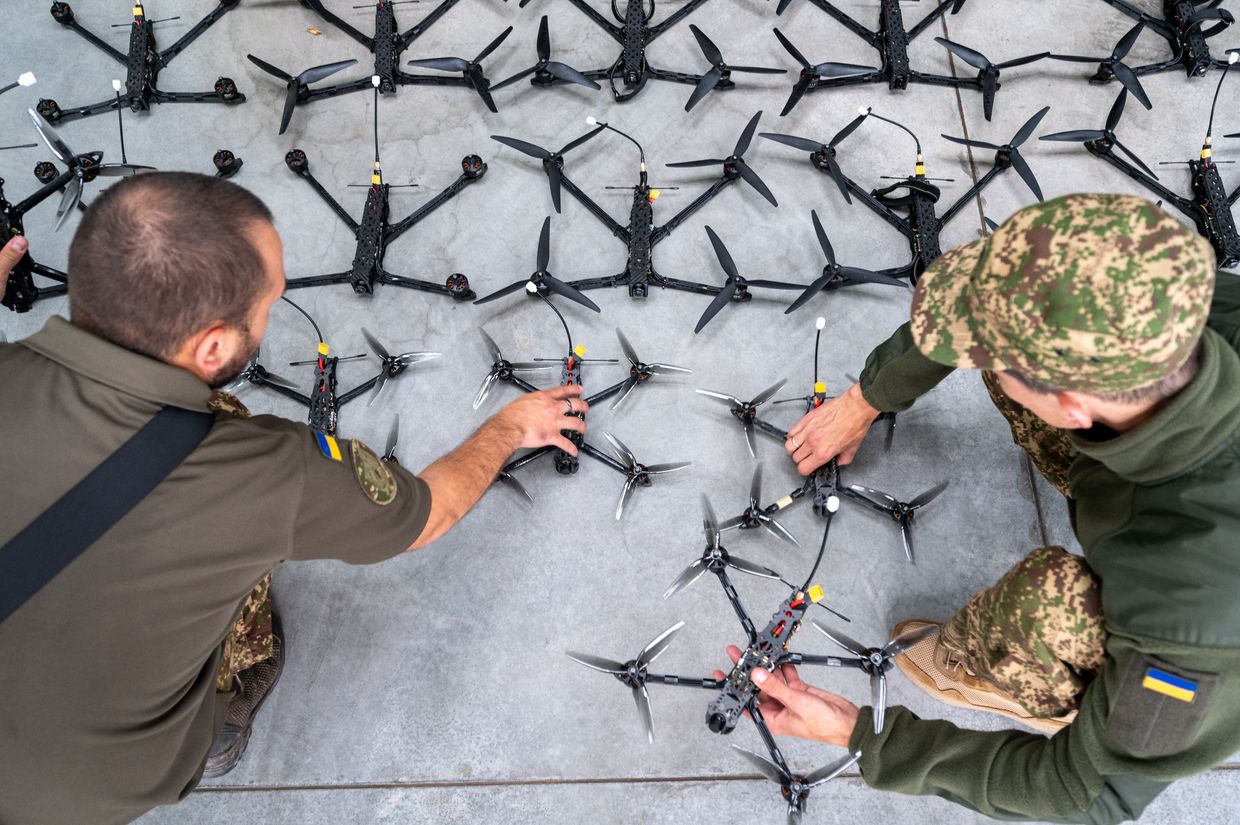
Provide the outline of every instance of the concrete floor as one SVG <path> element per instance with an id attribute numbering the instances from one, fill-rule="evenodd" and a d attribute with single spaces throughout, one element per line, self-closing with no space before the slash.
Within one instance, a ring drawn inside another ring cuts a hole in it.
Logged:
<path id="1" fill-rule="evenodd" d="M 705 816 L 782 821 L 782 802 L 727 745 L 761 746 L 750 726 L 723 742 L 702 725 L 703 693 L 652 686 L 657 742 L 647 746 L 625 690 L 563 656 L 568 648 L 628 659 L 653 635 L 682 618 L 687 625 L 659 663 L 669 672 L 704 677 L 742 635 L 723 593 L 706 579 L 666 603 L 659 594 L 701 548 L 697 496 L 707 491 L 722 516 L 741 510 L 754 463 L 724 409 L 693 393 L 696 386 L 749 396 L 783 376 L 798 395 L 810 387 L 814 315 L 827 317 L 823 375 L 834 392 L 908 312 L 908 294 L 875 286 L 825 296 L 791 317 L 776 298 L 727 307 L 700 336 L 690 332 L 707 299 L 668 291 L 634 303 L 622 290 L 592 293 L 602 316 L 566 304 L 565 315 L 591 357 L 621 357 L 612 329 L 623 327 L 645 358 L 691 366 L 695 375 L 639 388 L 620 414 L 603 408 L 590 415 L 593 444 L 613 430 L 647 463 L 691 459 L 693 466 L 638 492 L 623 522 L 612 519 L 621 477 L 590 460 L 571 478 L 540 462 L 520 474 L 537 503 L 523 508 L 507 490 L 493 490 L 452 534 L 430 549 L 374 568 L 308 562 L 279 569 L 275 588 L 289 637 L 287 671 L 255 728 L 246 758 L 232 774 L 142 822 L 658 822 Z M 788 118 L 777 118 L 793 77 L 742 76 L 737 89 L 708 96 L 690 116 L 681 111 L 690 87 L 653 82 L 627 106 L 579 87 L 536 90 L 522 83 L 498 93 L 494 116 L 464 87 L 406 87 L 379 103 L 386 178 L 422 188 L 393 191 L 393 211 L 400 217 L 455 178 L 461 156 L 476 151 L 491 165 L 488 175 L 391 247 L 388 270 L 436 281 L 461 271 L 484 293 L 532 272 L 538 229 L 552 208 L 538 163 L 486 138 L 501 133 L 555 148 L 584 131 L 590 113 L 629 131 L 647 147 L 653 182 L 670 188 L 654 207 L 660 223 L 716 178 L 716 170 L 664 169 L 664 162 L 726 155 L 752 112 L 765 110 L 760 129 L 827 138 L 863 104 L 907 123 L 921 136 L 929 169 L 953 200 L 992 159 L 939 139 L 940 132 L 1003 143 L 1041 105 L 1053 106 L 1038 133 L 1100 126 L 1117 88 L 1087 85 L 1082 65 L 1044 63 L 1011 72 L 988 124 L 977 93 L 921 86 L 896 94 L 881 86 L 811 93 Z M 848 478 L 907 498 L 945 478 L 952 486 L 917 522 L 918 566 L 905 562 L 892 524 L 846 503 L 818 578 L 859 639 L 878 641 L 903 617 L 943 618 L 1039 543 L 1073 543 L 1062 500 L 1032 473 L 972 373 L 953 376 L 904 417 L 891 454 L 875 439 L 861 451 Z M 291 71 L 352 56 L 362 62 L 338 77 L 366 77 L 368 56 L 358 45 L 291 0 L 245 1 L 161 76 L 167 89 L 208 89 L 218 74 L 231 75 L 250 100 L 240 107 L 166 106 L 125 120 L 130 161 L 208 172 L 213 151 L 226 146 L 246 160 L 237 182 L 259 193 L 276 213 L 290 277 L 344 270 L 354 254 L 351 233 L 282 161 L 288 148 L 303 147 L 319 180 L 357 215 L 370 163 L 370 96 L 364 92 L 299 108 L 285 137 L 276 134 L 283 89 L 243 58 L 249 51 Z M 520 297 L 479 308 L 385 286 L 367 299 L 338 286 L 295 293 L 339 354 L 363 353 L 362 325 L 396 348 L 440 350 L 445 356 L 400 378 L 376 407 L 345 406 L 339 432 L 381 446 L 394 414 L 401 412 L 401 462 L 419 468 L 449 449 L 515 392 L 502 386 L 478 413 L 469 406 L 489 363 L 476 329 L 484 325 L 513 359 L 559 354 L 562 333 L 548 309 Z M 817 208 L 843 263 L 877 268 L 907 261 L 905 240 L 861 206 L 848 207 L 800 153 L 757 139 L 746 157 L 781 201 L 775 210 L 742 183 L 729 188 L 658 247 L 655 262 L 664 275 L 722 283 L 703 225 L 719 231 L 745 275 L 809 282 L 822 267 L 808 212 Z M 618 47 L 568 4 L 464 0 L 404 55 L 473 54 L 508 24 L 516 31 L 486 65 L 496 81 L 530 64 L 540 14 L 551 14 L 554 57 L 584 70 L 611 62 Z M 44 4 L 25 3 L 0 35 L 6 73 L 33 68 L 41 83 L 0 98 L 1 145 L 34 139 L 22 111 L 44 95 L 70 106 L 108 96 L 118 66 L 51 20 Z M 1098 0 L 1021 5 L 1020 30 L 1002 29 L 1009 7 L 975 2 L 944 24 L 946 34 L 1002 60 L 1040 49 L 1105 55 L 1130 24 Z M 795 3 L 778 21 L 769 2 L 714 3 L 692 15 L 734 64 L 793 65 L 768 30 L 777 22 L 813 61 L 871 62 L 872 52 L 809 3 Z M 1173 73 L 1145 80 L 1155 110 L 1130 105 L 1120 136 L 1147 161 L 1189 159 L 1198 148 L 1214 83 Z M 896 821 L 975 821 L 948 803 L 878 794 L 853 775 L 815 794 L 807 822 L 853 821 L 863 812 Z M 614 274 L 623 266 L 623 247 L 568 196 L 552 224 L 552 268 L 564 279 Z M 1240 812 L 1240 788 L 1226 768 L 1178 784 L 1148 810 L 1146 823 L 1221 822 Z M 1082 148 L 1030 141 L 1024 150 L 1048 197 L 1079 190 L 1138 191 Z M 635 180 L 635 149 L 607 133 L 568 156 L 568 174 L 622 221 L 629 195 L 601 189 Z M 869 123 L 845 143 L 839 162 L 864 185 L 911 170 L 911 141 L 882 123 Z M 752 532 L 731 538 L 730 549 L 793 578 L 807 573 L 820 523 L 800 504 L 780 518 L 804 545 L 798 550 Z M 1005 173 L 943 231 L 944 248 L 979 237 L 983 213 L 1000 221 L 1032 199 L 1015 173 Z M 311 356 L 311 329 L 289 306 L 275 308 L 263 363 L 303 382 L 309 377 L 283 363 Z M 698 71 L 703 62 L 686 24 L 653 45 L 648 59 L 667 69 Z M 37 258 L 63 268 L 73 225 L 53 235 L 49 203 L 26 222 Z M 896 677 L 891 702 L 983 730 L 999 727 L 996 718 L 942 708 Z M 78 19 L 124 49 L 126 7 L 102 0 L 78 0 Z M 68 123 L 60 131 L 74 149 L 118 152 L 114 117 Z M 29 167 L 48 153 L 41 148 L 0 154 L 11 201 L 34 189 Z M 779 444 L 759 443 L 769 497 L 799 483 Z M 214 3 L 151 1 L 149 16 L 184 15 L 159 29 L 167 42 Z M 743 600 L 760 617 L 785 595 L 781 586 L 737 574 Z M 54 298 L 24 316 L 0 316 L 9 338 L 25 337 L 66 304 Z M 933 27 L 910 48 L 915 67 L 952 72 Z M 305 411 L 264 390 L 242 392 L 251 409 L 302 419 Z M 785 752 L 795 767 L 810 768 L 837 758 L 837 750 L 788 741 Z M 866 689 L 856 675 L 825 672 L 809 678 L 862 703 Z M 623 378 L 620 366 L 590 364 L 584 383 L 593 391 Z M 342 390 L 370 377 L 374 361 L 341 365 Z M 1237 131 L 1234 89 L 1224 92 L 1218 133 Z M 1161 55 L 1160 42 L 1146 33 L 1132 51 L 1135 64 Z M 336 0 L 328 5 L 367 31 L 371 14 Z M 827 654 L 828 640 L 807 631 L 796 648 Z M 767 415 L 782 427 L 797 420 L 790 405 Z M 843 3 L 868 24 L 875 4 Z M 1173 187 L 1188 187 L 1183 168 L 1165 167 Z M 397 16 L 408 25 L 426 10 L 402 5 Z"/>

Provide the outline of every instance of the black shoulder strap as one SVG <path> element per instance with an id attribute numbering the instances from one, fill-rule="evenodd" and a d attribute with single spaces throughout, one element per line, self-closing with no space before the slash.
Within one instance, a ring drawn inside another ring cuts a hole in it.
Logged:
<path id="1" fill-rule="evenodd" d="M 203 440 L 211 428 L 214 416 L 166 406 L 116 451 L 0 549 L 0 623 L 7 618 L 106 533 L 164 480 Z"/>

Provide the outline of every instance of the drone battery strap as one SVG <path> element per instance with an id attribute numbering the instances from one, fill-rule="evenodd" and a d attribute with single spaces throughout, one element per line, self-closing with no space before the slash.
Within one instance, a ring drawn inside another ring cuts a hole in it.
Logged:
<path id="1" fill-rule="evenodd" d="M 156 488 L 203 440 L 212 427 L 214 415 L 165 406 L 125 443 L 0 549 L 0 623 L 5 620 L 97 541 Z"/>

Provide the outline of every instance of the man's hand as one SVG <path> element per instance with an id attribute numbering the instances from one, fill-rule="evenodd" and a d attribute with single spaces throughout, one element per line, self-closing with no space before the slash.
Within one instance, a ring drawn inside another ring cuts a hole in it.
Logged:
<path id="1" fill-rule="evenodd" d="M 580 416 L 588 412 L 589 406 L 581 397 L 583 388 L 578 385 L 568 385 L 527 394 L 510 403 L 495 416 L 496 420 L 519 431 L 521 439 L 520 448 L 535 448 L 549 445 L 557 447 L 574 456 L 578 454 L 577 448 L 561 431 L 568 430 L 584 434 L 587 426 Z"/>
<path id="2" fill-rule="evenodd" d="M 13 236 L 0 251 L 0 299 L 4 296 L 9 275 L 16 266 L 18 262 L 26 253 L 28 249 L 28 242 L 25 236 Z"/>
<path id="3" fill-rule="evenodd" d="M 847 748 L 859 714 L 858 707 L 838 696 L 811 686 L 801 680 L 793 666 L 785 665 L 770 673 L 759 667 L 752 669 L 751 678 L 759 688 L 759 708 L 771 734 L 804 738 Z M 736 646 L 729 646 L 726 651 L 735 665 L 742 652 Z M 722 671 L 714 671 L 714 679 L 726 678 Z"/>
<path id="4" fill-rule="evenodd" d="M 863 398 L 859 384 L 854 384 L 844 393 L 806 414 L 789 432 L 785 448 L 796 463 L 800 475 L 808 475 L 834 458 L 843 466 L 852 461 L 866 434 L 880 413 Z"/>

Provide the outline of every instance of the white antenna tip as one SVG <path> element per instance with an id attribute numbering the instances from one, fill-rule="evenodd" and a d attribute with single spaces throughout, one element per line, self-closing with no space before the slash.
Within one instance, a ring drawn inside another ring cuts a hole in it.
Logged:
<path id="1" fill-rule="evenodd" d="M 122 81 L 118 79 L 114 79 L 110 82 L 114 91 L 118 92 L 122 91 L 123 87 Z"/>
<path id="2" fill-rule="evenodd" d="M 1240 59 L 1240 53 L 1234 51 L 1229 53 L 1228 61 L 1229 65 L 1234 64 Z"/>
<path id="3" fill-rule="evenodd" d="M 594 116 L 588 116 L 586 119 L 586 123 L 591 126 L 597 125 L 598 121 Z"/>
<path id="4" fill-rule="evenodd" d="M 838 497 L 834 495 L 829 495 L 827 502 L 827 509 L 830 513 L 834 513 L 838 511 L 840 505 L 840 501 Z"/>
<path id="5" fill-rule="evenodd" d="M 525 284 L 526 291 L 532 295 L 538 293 L 538 286 L 532 281 L 530 281 Z"/>
<path id="6" fill-rule="evenodd" d="M 24 87 L 28 87 L 34 85 L 36 82 L 36 78 L 33 72 L 28 71 L 21 74 L 18 79 L 19 84 Z"/>
<path id="7" fill-rule="evenodd" d="M 818 317 L 816 320 L 816 329 L 821 330 L 825 328 L 826 322 L 825 317 Z"/>
<path id="8" fill-rule="evenodd" d="M 863 106 L 858 108 L 858 114 L 862 116 L 867 116 L 872 111 L 870 107 Z"/>
<path id="9" fill-rule="evenodd" d="M 373 87 L 378 88 L 381 83 L 381 77 L 377 75 L 373 75 L 371 78 L 371 82 Z"/>

